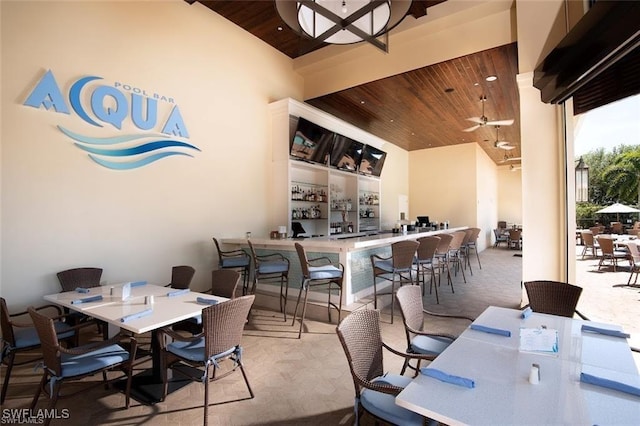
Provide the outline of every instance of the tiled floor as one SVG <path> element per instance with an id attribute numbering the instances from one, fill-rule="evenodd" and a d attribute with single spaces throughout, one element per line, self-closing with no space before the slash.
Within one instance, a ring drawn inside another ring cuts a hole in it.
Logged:
<path id="1" fill-rule="evenodd" d="M 335 333 L 335 324 L 307 320 L 308 330 L 298 341 L 295 327 L 283 322 L 281 314 L 259 308 L 254 309 L 245 333 L 243 358 L 255 395 L 255 399 L 249 399 L 241 374 L 237 373 L 210 385 L 209 422 L 218 425 L 353 425 L 353 406 L 354 390 L 346 359 Z M 72 398 L 59 401 L 58 408 L 69 408 L 70 418 L 52 423 L 68 425 L 198 425 L 202 423 L 203 384 L 195 382 L 167 396 L 166 401 L 150 407 L 134 401 L 128 410 L 123 409 L 124 399 L 122 394 L 99 386 Z M 476 259 L 472 258 L 473 276 L 467 268 L 467 282 L 463 283 L 461 275 L 454 277 L 454 293 L 443 283 L 440 289 L 440 304 L 436 306 L 434 295 L 425 295 L 425 307 L 434 311 L 478 316 L 488 305 L 518 307 L 521 299 L 521 259 L 514 251 L 490 248 L 481 253 L 482 270 L 478 269 Z M 594 273 L 597 260 L 578 261 L 578 278 L 584 289 L 579 307 L 582 312 L 598 320 L 619 323 L 636 338 L 640 333 L 639 289 L 617 286 L 627 281 L 628 271 Z M 4 408 L 28 408 L 39 375 L 30 364 L 15 369 Z M 384 340 L 400 350 L 407 346 L 398 310 L 394 324 L 389 323 L 389 312 L 386 308 L 382 315 L 382 328 Z M 434 329 L 458 333 L 467 325 L 463 322 L 433 323 Z M 399 372 L 401 365 L 400 359 L 385 353 L 386 370 Z M 366 415 L 361 424 L 373 424 L 372 419 Z M 37 408 L 45 408 L 45 401 L 42 396 Z M 148 343 L 148 335 L 141 338 Z"/>

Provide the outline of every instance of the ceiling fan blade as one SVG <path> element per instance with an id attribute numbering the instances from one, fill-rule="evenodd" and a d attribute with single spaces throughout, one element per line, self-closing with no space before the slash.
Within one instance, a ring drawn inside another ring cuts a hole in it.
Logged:
<path id="1" fill-rule="evenodd" d="M 471 117 L 466 119 L 468 121 L 470 121 L 479 124 L 483 124 L 485 123 L 482 117 Z"/>
<path id="2" fill-rule="evenodd" d="M 506 141 L 496 141 L 495 144 L 496 147 L 500 147 L 502 146 L 509 145 L 510 143 Z"/>
<path id="3" fill-rule="evenodd" d="M 514 123 L 514 119 L 510 119 L 508 120 L 503 120 L 487 121 L 486 125 L 491 125 L 508 126 L 512 125 Z"/>
<path id="4" fill-rule="evenodd" d="M 516 148 L 514 146 L 506 145 L 501 145 L 499 146 L 498 147 L 498 148 L 506 150 L 511 150 Z"/>
<path id="5" fill-rule="evenodd" d="M 473 126 L 462 130 L 465 132 L 470 132 L 474 131 L 482 126 L 478 125 L 480 124 Z"/>

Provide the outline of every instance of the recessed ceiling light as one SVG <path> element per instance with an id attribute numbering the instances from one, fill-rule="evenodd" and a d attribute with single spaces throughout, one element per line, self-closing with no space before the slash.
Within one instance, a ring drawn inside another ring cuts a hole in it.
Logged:
<path id="1" fill-rule="evenodd" d="M 497 76 L 495 75 L 491 75 L 486 77 L 486 81 L 490 82 L 495 81 L 497 80 Z"/>
<path id="2" fill-rule="evenodd" d="M 392 119 L 389 121 L 392 123 L 395 121 Z"/>
<path id="3" fill-rule="evenodd" d="M 365 101 L 363 100 L 360 101 L 361 104 L 365 104 Z"/>
<path id="4" fill-rule="evenodd" d="M 479 83 L 475 82 L 477 83 L 474 83 L 474 86 L 479 86 Z"/>
<path id="5" fill-rule="evenodd" d="M 277 29 L 279 31 L 283 31 L 283 27 L 282 26 L 278 26 Z"/>

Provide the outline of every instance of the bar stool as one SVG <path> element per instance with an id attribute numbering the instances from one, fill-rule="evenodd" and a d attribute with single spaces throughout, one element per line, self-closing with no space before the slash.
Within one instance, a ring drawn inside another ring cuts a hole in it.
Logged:
<path id="1" fill-rule="evenodd" d="M 328 286 L 328 298 L 327 305 L 329 322 L 331 322 L 331 306 L 338 310 L 338 323 L 340 323 L 341 317 L 342 295 L 344 267 L 341 263 L 334 264 L 328 257 L 321 257 L 308 259 L 304 248 L 301 244 L 295 242 L 295 247 L 300 261 L 302 273 L 302 281 L 294 312 L 292 327 L 295 323 L 298 309 L 303 290 L 305 293 L 298 337 L 301 337 L 306 310 L 309 287 Z M 331 291 L 334 286 L 337 288 L 339 300 L 338 306 L 331 302 Z"/>
<path id="2" fill-rule="evenodd" d="M 248 290 L 250 271 L 251 258 L 245 251 L 241 249 L 226 251 L 221 250 L 218 240 L 213 236 L 213 240 L 217 250 L 219 258 L 218 269 L 226 269 L 237 270 L 241 272 L 243 280 L 242 295 L 246 295 Z"/>
<path id="3" fill-rule="evenodd" d="M 390 257 L 385 258 L 378 255 L 371 255 L 370 257 L 374 278 L 373 282 L 374 292 L 374 308 L 377 309 L 377 302 L 378 296 L 387 295 L 392 295 L 391 306 L 391 323 L 393 323 L 393 319 L 395 299 L 395 283 L 398 282 L 400 287 L 405 283 L 414 284 L 412 273 L 413 265 L 419 243 L 416 241 L 407 240 L 409 241 L 400 241 L 392 244 L 391 249 L 392 253 Z M 391 282 L 391 292 L 377 293 L 377 277 Z"/>
<path id="4" fill-rule="evenodd" d="M 440 236 L 427 236 L 416 239 L 419 244 L 417 251 L 416 263 L 417 271 L 417 278 L 422 287 L 422 294 L 424 297 L 426 283 L 425 274 L 430 274 L 430 293 L 435 286 L 435 291 L 437 304 L 439 304 L 438 286 L 435 280 L 436 272 L 439 276 L 440 268 L 437 258 L 435 257 L 436 251 L 440 242 Z"/>
<path id="5" fill-rule="evenodd" d="M 253 245 L 250 240 L 247 240 L 250 250 L 254 265 L 253 286 L 252 284 L 251 294 L 256 294 L 256 290 L 258 283 L 275 283 L 279 282 L 280 286 L 280 296 L 279 300 L 280 306 L 280 310 L 284 315 L 284 321 L 287 321 L 287 316 L 286 307 L 289 287 L 288 280 L 289 267 L 290 263 L 286 257 L 279 253 L 273 253 L 265 255 L 257 255 Z"/>

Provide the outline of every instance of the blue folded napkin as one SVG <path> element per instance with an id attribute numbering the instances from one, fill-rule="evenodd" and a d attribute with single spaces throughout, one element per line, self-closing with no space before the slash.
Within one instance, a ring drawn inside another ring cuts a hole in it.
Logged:
<path id="1" fill-rule="evenodd" d="M 464 378 L 459 376 L 451 375 L 440 370 L 425 367 L 420 370 L 423 375 L 437 379 L 441 381 L 453 384 L 464 387 L 471 388 L 475 388 L 475 383 L 473 379 Z"/>
<path id="2" fill-rule="evenodd" d="M 146 316 L 151 315 L 154 311 L 150 308 L 149 308 L 142 311 L 135 313 L 127 315 L 121 318 L 121 322 L 125 322 L 136 319 Z"/>
<path id="3" fill-rule="evenodd" d="M 147 283 L 147 281 L 139 281 L 135 282 L 131 282 L 130 285 L 133 289 L 133 287 L 145 286 Z"/>
<path id="4" fill-rule="evenodd" d="M 200 304 L 214 305 L 218 303 L 218 300 L 214 299 L 210 299 L 201 297 L 197 297 L 196 301 Z"/>
<path id="5" fill-rule="evenodd" d="M 490 327 L 477 324 L 471 324 L 470 327 L 471 329 L 488 333 L 496 334 L 504 336 L 509 337 L 511 336 L 511 332 L 508 330 L 506 330 Z"/>
<path id="6" fill-rule="evenodd" d="M 580 382 L 587 383 L 616 390 L 638 396 L 640 396 L 640 388 L 629 384 L 623 383 L 613 380 L 607 379 L 593 375 L 582 372 L 580 376 Z"/>
<path id="7" fill-rule="evenodd" d="M 90 291 L 90 289 L 88 288 L 77 287 L 75 290 L 76 292 L 81 293 L 89 293 Z"/>
<path id="8" fill-rule="evenodd" d="M 171 291 L 167 293 L 167 297 L 171 297 L 178 296 L 184 294 L 189 293 L 190 290 L 188 289 L 179 289 L 181 290 L 177 290 Z"/>
<path id="9" fill-rule="evenodd" d="M 626 338 L 630 338 L 630 334 L 615 330 L 601 328 L 587 325 L 582 325 L 582 331 L 591 332 L 602 334 L 615 337 Z"/>
<path id="10" fill-rule="evenodd" d="M 73 300 L 69 303 L 74 304 L 79 304 L 86 303 L 103 300 L 103 299 L 102 295 L 95 295 L 97 296 L 93 296 L 80 299 Z"/>
<path id="11" fill-rule="evenodd" d="M 521 318 L 525 319 L 529 317 L 533 312 L 531 308 L 529 307 L 528 307 L 522 311 L 521 314 Z"/>

